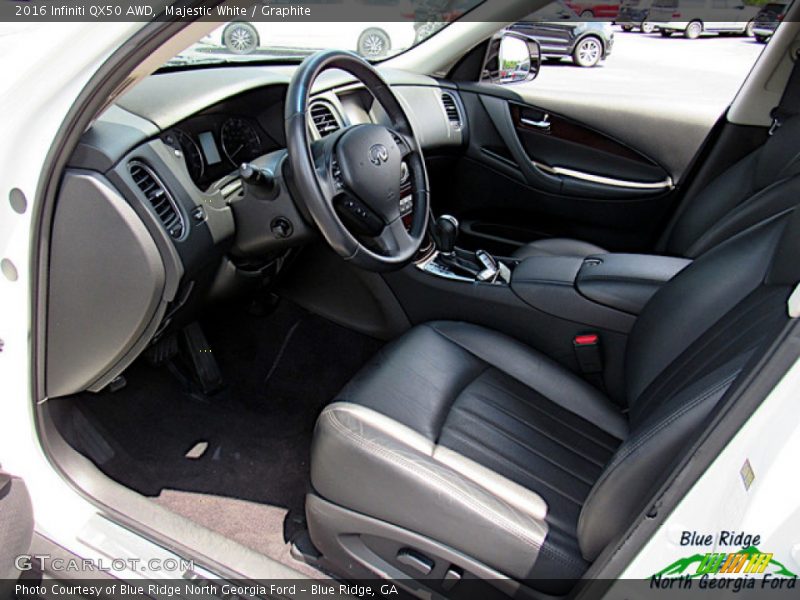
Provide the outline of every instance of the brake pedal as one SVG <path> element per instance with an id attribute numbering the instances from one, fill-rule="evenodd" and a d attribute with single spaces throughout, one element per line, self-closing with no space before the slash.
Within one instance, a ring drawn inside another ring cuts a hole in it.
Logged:
<path id="1" fill-rule="evenodd" d="M 170 362 L 178 355 L 179 351 L 178 339 L 176 335 L 170 334 L 157 342 L 146 350 L 145 355 L 149 363 L 154 366 L 161 366 Z"/>
<path id="2" fill-rule="evenodd" d="M 195 322 L 183 328 L 181 334 L 193 373 L 204 394 L 212 394 L 220 390 L 224 383 L 221 371 L 215 358 L 212 350 L 199 324 Z"/>

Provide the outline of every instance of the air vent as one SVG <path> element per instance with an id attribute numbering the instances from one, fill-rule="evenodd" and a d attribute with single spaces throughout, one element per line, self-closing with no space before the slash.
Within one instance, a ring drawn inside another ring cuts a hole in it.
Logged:
<path id="1" fill-rule="evenodd" d="M 145 196 L 170 236 L 177 239 L 183 236 L 185 229 L 185 223 L 183 217 L 174 200 L 163 184 L 158 178 L 150 167 L 139 161 L 130 161 L 129 166 L 129 171 L 134 181 Z"/>
<path id="2" fill-rule="evenodd" d="M 340 126 L 339 122 L 330 105 L 322 102 L 318 102 L 311 105 L 310 110 L 311 118 L 318 133 L 323 138 L 339 130 Z"/>
<path id="3" fill-rule="evenodd" d="M 442 103 L 446 112 L 448 119 L 453 127 L 459 129 L 463 126 L 461 115 L 454 97 L 449 93 L 444 92 L 441 96 Z"/>

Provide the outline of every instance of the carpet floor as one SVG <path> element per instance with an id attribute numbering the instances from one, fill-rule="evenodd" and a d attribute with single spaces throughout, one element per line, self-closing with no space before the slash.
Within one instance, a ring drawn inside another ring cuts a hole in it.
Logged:
<path id="1" fill-rule="evenodd" d="M 274 312 L 264 317 L 254 316 L 243 307 L 231 307 L 203 321 L 203 327 L 225 379 L 225 388 L 209 397 L 187 387 L 166 367 L 154 367 L 141 359 L 126 372 L 127 386 L 117 392 L 78 395 L 58 402 L 71 402 L 61 429 L 65 438 L 79 451 L 91 458 L 108 476 L 180 514 L 275 559 L 299 567 L 288 554 L 288 541 L 304 528 L 303 501 L 309 486 L 309 452 L 314 423 L 320 411 L 363 364 L 380 348 L 380 342 L 337 325 L 283 301 Z"/>

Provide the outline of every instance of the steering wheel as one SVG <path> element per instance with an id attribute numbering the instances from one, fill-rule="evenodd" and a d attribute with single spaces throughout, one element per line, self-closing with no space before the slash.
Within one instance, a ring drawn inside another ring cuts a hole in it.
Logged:
<path id="1" fill-rule="evenodd" d="M 299 66 L 289 85 L 285 108 L 285 131 L 294 187 L 307 211 L 327 242 L 336 253 L 356 266 L 374 271 L 398 270 L 414 257 L 425 238 L 429 215 L 429 192 L 427 175 L 420 147 L 408 118 L 390 87 L 369 63 L 351 52 L 323 51 L 310 56 Z M 308 111 L 312 86 L 323 71 L 339 68 L 357 78 L 382 106 L 391 121 L 390 126 L 375 124 L 357 124 L 311 142 Z M 401 210 L 402 162 L 408 167 L 412 204 L 410 216 Z"/>

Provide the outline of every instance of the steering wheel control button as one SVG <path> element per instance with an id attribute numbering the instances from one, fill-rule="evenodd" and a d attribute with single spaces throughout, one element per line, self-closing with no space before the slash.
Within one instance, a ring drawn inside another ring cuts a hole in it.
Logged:
<path id="1" fill-rule="evenodd" d="M 289 238 L 293 232 L 293 225 L 286 217 L 276 217 L 271 224 L 271 230 L 276 238 L 283 239 Z"/>
<path id="2" fill-rule="evenodd" d="M 358 200 L 351 196 L 345 196 L 339 203 L 340 208 L 343 209 L 344 216 L 349 223 L 364 233 L 370 235 L 377 235 L 383 228 L 383 223 L 379 217 L 371 210 Z"/>
<path id="3" fill-rule="evenodd" d="M 405 184 L 409 181 L 410 177 L 410 173 L 409 168 L 407 162 L 403 161 L 401 163 L 401 184 Z"/>
<path id="4" fill-rule="evenodd" d="M 333 157 L 331 164 L 331 173 L 337 190 L 340 191 L 344 189 L 344 184 L 341 169 L 337 160 Z"/>

